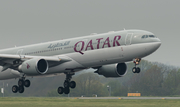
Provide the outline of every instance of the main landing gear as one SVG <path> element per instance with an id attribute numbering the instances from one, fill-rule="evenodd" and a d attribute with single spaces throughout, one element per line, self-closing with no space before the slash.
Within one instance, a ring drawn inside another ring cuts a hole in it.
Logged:
<path id="1" fill-rule="evenodd" d="M 15 93 L 20 92 L 18 93 L 23 93 L 24 91 L 24 87 L 29 87 L 30 85 L 30 80 L 26 79 L 28 80 L 25 80 L 25 77 L 21 77 L 23 78 L 20 78 L 18 82 L 18 86 L 16 85 L 15 84 L 12 88 L 12 92 Z"/>
<path id="2" fill-rule="evenodd" d="M 64 89 L 63 87 L 59 87 L 57 91 L 58 91 L 59 94 L 64 94 L 62 93 L 69 94 L 70 92 L 70 88 L 74 89 L 76 86 L 76 85 L 75 81 L 71 81 L 72 75 L 74 75 L 74 73 L 66 73 L 66 80 L 64 82 Z"/>
<path id="3" fill-rule="evenodd" d="M 132 72 L 135 73 L 140 73 L 140 71 L 141 71 L 139 67 L 137 67 L 136 68 L 137 64 L 138 66 L 141 60 L 141 58 L 136 58 L 134 62 L 135 63 L 135 67 L 134 67 L 133 66 Z"/>

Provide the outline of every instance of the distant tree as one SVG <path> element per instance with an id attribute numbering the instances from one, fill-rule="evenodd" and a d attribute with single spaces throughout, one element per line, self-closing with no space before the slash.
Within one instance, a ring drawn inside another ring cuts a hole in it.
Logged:
<path id="1" fill-rule="evenodd" d="M 175 69 L 171 71 L 167 76 L 164 81 L 163 86 L 164 94 L 167 95 L 180 95 L 180 82 L 179 84 L 180 78 L 180 70 L 176 71 Z"/>
<path id="2" fill-rule="evenodd" d="M 124 87 L 121 82 L 116 80 L 112 81 L 111 81 L 105 85 L 111 87 L 111 96 L 127 96 L 127 93 L 128 89 L 125 85 Z M 107 86 L 106 88 L 108 88 Z M 110 91 L 109 89 L 108 91 Z"/>
<path id="3" fill-rule="evenodd" d="M 83 73 L 85 74 L 81 74 L 73 79 L 76 81 L 77 85 L 75 89 L 72 89 L 71 94 L 71 95 L 76 96 L 93 96 L 95 94 L 99 96 L 104 96 L 105 94 L 105 88 L 104 90 L 103 85 L 104 84 L 100 83 L 99 78 L 99 76 L 95 74 L 91 73 Z"/>
<path id="4" fill-rule="evenodd" d="M 134 74 L 134 77 L 129 81 L 133 82 L 131 83 L 130 92 L 134 92 L 138 91 L 138 92 L 142 93 L 142 95 L 158 96 L 162 95 L 162 89 L 161 91 L 162 87 L 163 79 L 163 75 L 161 71 L 161 67 L 160 69 L 159 67 L 155 65 L 150 68 L 150 69 L 143 73 L 139 74 L 138 73 L 136 77 Z"/>

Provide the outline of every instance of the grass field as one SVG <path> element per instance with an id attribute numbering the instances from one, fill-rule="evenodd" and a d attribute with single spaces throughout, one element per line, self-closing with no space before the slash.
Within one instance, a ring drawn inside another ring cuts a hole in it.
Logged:
<path id="1" fill-rule="evenodd" d="M 76 99 L 72 98 L 68 99 L 64 98 L 35 98 L 21 97 L 18 97 L 14 98 L 0 98 L 0 107 L 180 107 L 180 100 L 166 100 L 168 99 L 162 100 L 142 100 L 118 99 Z"/>

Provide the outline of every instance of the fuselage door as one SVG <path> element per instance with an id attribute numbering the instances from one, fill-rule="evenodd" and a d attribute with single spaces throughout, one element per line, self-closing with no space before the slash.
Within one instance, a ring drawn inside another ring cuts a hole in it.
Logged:
<path id="1" fill-rule="evenodd" d="M 127 45 L 131 45 L 131 41 L 133 34 L 134 33 L 129 33 L 126 35 L 125 44 Z"/>

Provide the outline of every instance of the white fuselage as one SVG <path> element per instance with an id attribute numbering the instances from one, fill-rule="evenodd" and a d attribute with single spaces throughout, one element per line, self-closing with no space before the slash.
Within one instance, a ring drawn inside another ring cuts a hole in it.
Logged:
<path id="1" fill-rule="evenodd" d="M 68 72 L 72 70 L 75 71 L 79 71 L 88 68 L 92 67 L 96 67 L 108 64 L 119 63 L 130 61 L 131 61 L 136 58 L 142 58 L 152 53 L 156 50 L 158 49 L 161 44 L 160 40 L 156 37 L 152 37 L 153 33 L 141 30 L 125 30 L 123 31 L 112 32 L 101 34 L 92 35 L 81 37 L 75 38 L 56 41 L 38 44 L 13 48 L 1 50 L 0 54 L 9 54 L 13 55 L 17 54 L 20 55 L 37 56 L 41 57 L 42 56 L 57 56 L 62 58 L 62 57 L 71 59 L 71 61 L 63 63 L 53 67 L 49 68 L 47 74 L 56 74 L 66 72 Z M 7 71 L 1 72 L 0 73 L 0 79 L 6 79 L 17 78 L 23 75 L 19 72 L 15 70 L 7 69 Z M 146 35 L 144 39 L 143 35 Z M 147 38 L 146 36 L 147 34 L 148 36 Z"/>

